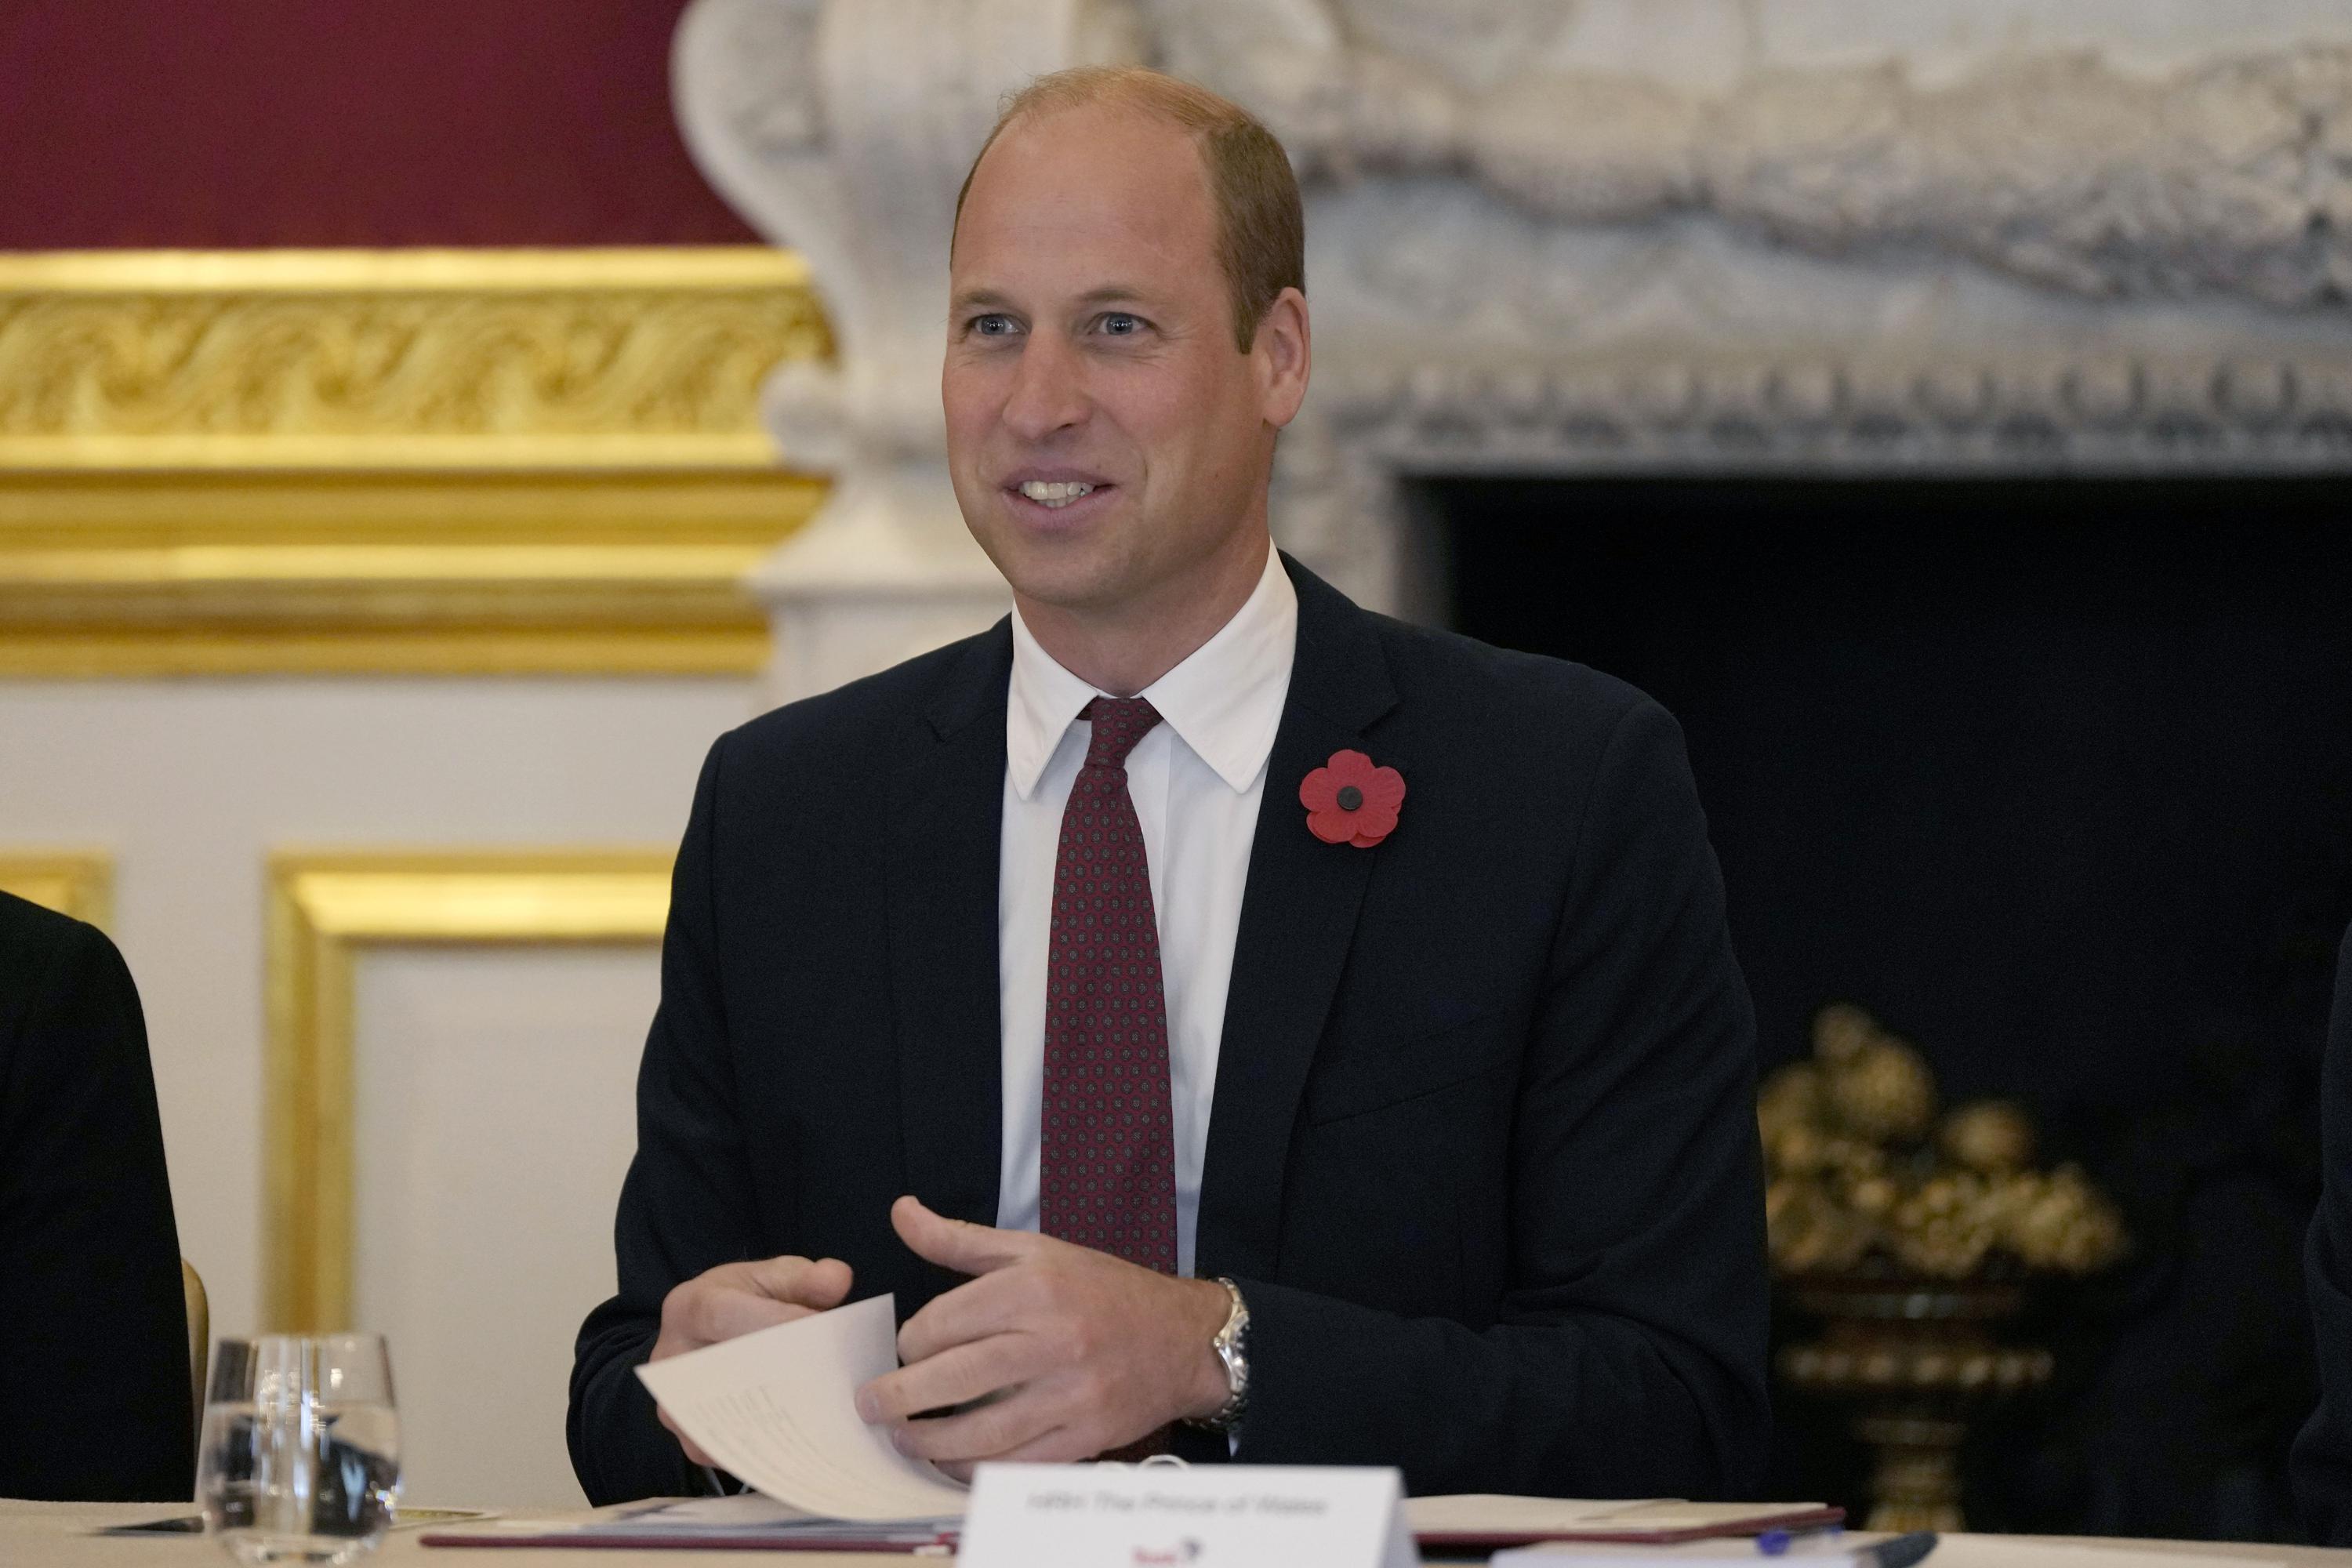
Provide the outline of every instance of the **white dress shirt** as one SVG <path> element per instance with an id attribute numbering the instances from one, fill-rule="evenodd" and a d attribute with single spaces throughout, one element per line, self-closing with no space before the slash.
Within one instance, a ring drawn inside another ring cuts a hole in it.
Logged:
<path id="1" fill-rule="evenodd" d="M 1179 1273 L 1192 1274 L 1201 1180 L 1235 941 L 1265 772 L 1295 662 L 1297 593 L 1273 551 L 1249 600 L 1213 637 L 1141 693 L 1162 719 L 1135 747 L 1125 768 L 1145 847 L 1161 956 L 1171 1065 Z M 1039 1227 L 1040 1142 L 1049 930 L 1061 816 L 1090 742 L 1091 724 L 1076 716 L 1100 691 L 1058 664 L 1034 639 L 1015 610 L 1006 728 L 1007 763 L 1003 799 L 999 906 L 1003 1112 L 998 1226 L 1035 1231 Z"/>

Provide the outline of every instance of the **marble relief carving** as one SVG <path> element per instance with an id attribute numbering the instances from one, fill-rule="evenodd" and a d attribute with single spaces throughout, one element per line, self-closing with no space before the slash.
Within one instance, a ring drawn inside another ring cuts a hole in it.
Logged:
<path id="1" fill-rule="evenodd" d="M 964 531 L 947 481 L 938 380 L 954 195 L 1005 93 L 1036 75 L 1072 64 L 1141 58 L 1142 44 L 1131 10 L 1110 0 L 696 0 L 682 18 L 672 59 L 681 125 L 700 167 L 758 230 L 807 257 L 841 352 L 834 363 L 785 365 L 765 386 L 764 412 L 788 465 L 832 473 L 835 488 L 794 551 L 779 551 L 751 581 L 770 607 L 776 647 L 769 690 L 779 699 L 821 690 L 988 624 L 1007 604 L 1003 584 Z"/>
<path id="2" fill-rule="evenodd" d="M 1260 112 L 1290 147 L 1307 196 L 1318 384 L 1276 459 L 1276 536 L 1370 604 L 1414 610 L 1415 528 L 1403 481 L 1415 474 L 1658 471 L 2315 471 L 2352 457 L 2352 22 L 2299 0 L 2257 0 L 2238 30 L 2176 9 L 2109 39 L 2056 0 L 1922 5 L 1950 36 L 2004 27 L 2019 47 L 1929 48 L 1929 23 L 1821 0 L 1470 0 L 1443 8 L 1400 0 L 1137 0 L 1132 7 L 1031 0 L 698 0 L 679 45 L 687 121 L 706 167 L 769 234 L 807 253 L 843 343 L 839 369 L 793 366 L 769 383 L 769 419 L 792 460 L 838 468 L 845 517 L 873 498 L 854 557 L 881 561 L 925 514 L 939 542 L 955 531 L 936 456 L 937 321 L 905 303 L 940 287 L 951 193 L 1000 90 L 1025 73 L 1086 58 L 1142 58 L 1206 81 Z M 697 68 L 696 27 L 736 17 L 729 63 Z M 814 572 L 824 542 L 815 529 L 776 556 Z M 834 206 L 787 197 L 802 171 L 821 172 Z M 896 28 L 907 44 L 887 58 L 848 47 Z M 1834 36 L 1841 50 L 1783 47 Z"/>
<path id="3" fill-rule="evenodd" d="M 1703 212 L 1763 239 L 1832 256 L 1911 247 L 1963 257 L 2036 284 L 2096 299 L 2220 290 L 2293 308 L 2340 301 L 2352 293 L 2352 47 L 2325 47 L 2215 61 L 2153 80 L 2084 55 L 2011 58 L 1944 89 L 1915 86 L 1899 60 L 1846 68 L 1763 69 L 1716 95 L 1636 75 L 1537 67 L 1471 89 L 1444 67 L 1349 40 L 1339 29 L 1298 27 L 1276 83 L 1265 48 L 1236 14 L 1262 9 L 1246 0 L 1171 7 L 1177 59 L 1202 79 L 1266 104 L 1301 165 L 1328 178 L 1392 172 L 1466 180 L 1544 220 L 1612 226 Z"/>

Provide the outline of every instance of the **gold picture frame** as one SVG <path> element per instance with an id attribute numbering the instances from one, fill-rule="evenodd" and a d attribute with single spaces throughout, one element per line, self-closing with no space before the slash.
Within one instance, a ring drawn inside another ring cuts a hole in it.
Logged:
<path id="1" fill-rule="evenodd" d="M 48 848 L 0 849 L 0 890 L 105 930 L 112 916 L 113 860 L 110 853 L 96 849 Z"/>
<path id="2" fill-rule="evenodd" d="M 268 865 L 263 1310 L 266 1328 L 279 1331 L 329 1331 L 351 1326 L 354 1254 L 353 984 L 355 961 L 366 950 L 392 946 L 645 943 L 659 942 L 667 917 L 672 851 L 654 848 L 562 848 L 530 850 L 279 852 Z"/>
<path id="3" fill-rule="evenodd" d="M 824 481 L 780 469 L 758 411 L 761 384 L 778 363 L 830 358 L 833 342 L 803 264 L 790 252 L 750 246 L 572 249 L 22 253 L 0 257 L 0 675 L 50 677 L 260 673 L 743 673 L 765 662 L 767 627 L 741 579 L 822 503 Z"/>

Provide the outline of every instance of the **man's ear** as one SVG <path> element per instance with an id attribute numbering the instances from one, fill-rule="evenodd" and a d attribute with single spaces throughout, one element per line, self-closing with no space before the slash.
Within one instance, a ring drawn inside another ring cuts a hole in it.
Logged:
<path id="1" fill-rule="evenodd" d="M 1304 400 L 1311 370 L 1311 334 L 1307 308 L 1301 289 L 1286 287 L 1267 309 L 1258 324 L 1251 353 L 1257 364 L 1263 418 L 1276 430 L 1286 427 L 1296 416 Z"/>

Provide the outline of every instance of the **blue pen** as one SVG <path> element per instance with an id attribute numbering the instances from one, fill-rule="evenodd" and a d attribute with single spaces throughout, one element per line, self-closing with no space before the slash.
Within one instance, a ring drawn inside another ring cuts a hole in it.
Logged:
<path id="1" fill-rule="evenodd" d="M 1851 1559 L 1856 1568 L 1912 1568 L 1932 1552 L 1939 1540 L 1934 1531 L 1921 1531 L 1899 1535 L 1874 1544 L 1852 1549 Z M 1759 1554 L 1773 1558 L 1786 1554 L 1799 1534 L 1843 1533 L 1838 1526 L 1831 1526 L 1822 1531 L 1794 1532 L 1778 1529 L 1762 1531 L 1755 1540 Z"/>
<path id="2" fill-rule="evenodd" d="M 1794 1541 L 1801 1536 L 1842 1533 L 1842 1526 L 1831 1524 L 1797 1531 L 1778 1528 L 1764 1530 L 1756 1538 L 1756 1546 L 1761 1555 L 1779 1556 L 1786 1553 Z"/>

